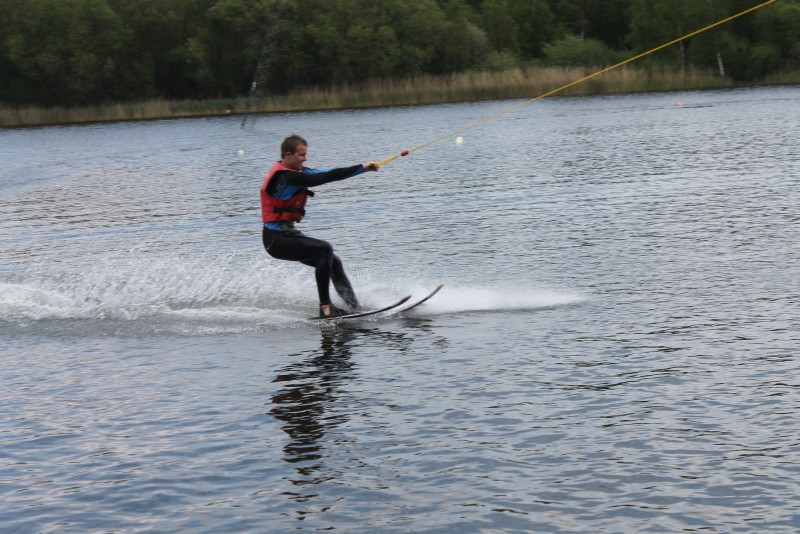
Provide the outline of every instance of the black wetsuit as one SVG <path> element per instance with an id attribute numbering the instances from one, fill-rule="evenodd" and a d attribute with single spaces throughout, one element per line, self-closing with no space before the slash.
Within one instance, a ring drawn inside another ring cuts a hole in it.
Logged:
<path id="1" fill-rule="evenodd" d="M 329 289 L 331 280 L 336 291 L 349 307 L 354 310 L 360 307 L 357 299 L 339 257 L 334 254 L 333 248 L 328 242 L 307 236 L 295 229 L 293 223 L 281 222 L 264 223 L 262 237 L 263 245 L 269 255 L 278 259 L 300 262 L 315 268 L 315 276 L 321 305 L 331 304 Z M 266 194 L 279 198 L 289 198 L 303 188 L 315 187 L 331 182 L 345 179 L 366 172 L 361 164 L 351 167 L 334 169 L 326 171 L 317 171 L 305 168 L 301 171 L 280 171 L 271 179 Z"/>

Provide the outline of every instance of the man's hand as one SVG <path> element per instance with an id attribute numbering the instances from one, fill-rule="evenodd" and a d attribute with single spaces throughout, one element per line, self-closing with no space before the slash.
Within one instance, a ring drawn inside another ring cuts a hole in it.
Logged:
<path id="1" fill-rule="evenodd" d="M 363 163 L 363 166 L 366 171 L 378 171 L 379 167 L 376 162 L 372 161 L 371 162 Z"/>

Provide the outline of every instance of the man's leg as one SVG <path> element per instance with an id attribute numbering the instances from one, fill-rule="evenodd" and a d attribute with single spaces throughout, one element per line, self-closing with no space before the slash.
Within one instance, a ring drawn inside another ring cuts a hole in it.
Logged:
<path id="1" fill-rule="evenodd" d="M 360 309 L 360 305 L 356 297 L 355 293 L 345 272 L 339 256 L 333 255 L 331 269 L 331 275 L 335 290 L 339 295 L 352 310 L 356 310 Z"/>
<path id="2" fill-rule="evenodd" d="M 329 290 L 330 282 L 332 278 L 337 292 L 350 307 L 357 308 L 358 303 L 351 285 L 344 271 L 341 261 L 334 255 L 332 246 L 324 241 L 303 235 L 289 236 L 283 234 L 267 236 L 266 231 L 264 241 L 267 252 L 275 258 L 292 261 L 297 261 L 315 268 L 315 275 L 320 303 L 324 315 L 329 315 L 331 302 Z"/>

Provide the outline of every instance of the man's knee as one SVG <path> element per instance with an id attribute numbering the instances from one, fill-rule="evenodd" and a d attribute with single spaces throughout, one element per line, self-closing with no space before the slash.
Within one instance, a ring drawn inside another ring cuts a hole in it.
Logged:
<path id="1" fill-rule="evenodd" d="M 329 243 L 325 242 L 321 242 L 318 247 L 315 254 L 316 259 L 315 260 L 318 266 L 330 266 L 334 264 L 334 258 L 336 257 L 334 253 L 333 248 Z"/>

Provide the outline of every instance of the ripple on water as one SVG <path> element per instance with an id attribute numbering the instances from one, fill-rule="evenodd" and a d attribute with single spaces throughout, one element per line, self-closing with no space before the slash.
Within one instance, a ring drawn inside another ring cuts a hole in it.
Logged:
<path id="1" fill-rule="evenodd" d="M 445 289 L 417 314 L 330 328 L 309 325 L 315 297 L 312 272 L 269 259 L 260 246 L 256 190 L 270 161 L 263 151 L 291 131 L 314 133 L 312 163 L 319 168 L 372 159 L 389 146 L 415 146 L 432 125 L 445 132 L 506 107 L 507 102 L 264 116 L 246 132 L 231 118 L 9 131 L 0 136 L 20 156 L 0 171 L 0 298 L 2 439 L 0 522 L 10 531 L 185 531 L 244 532 L 335 529 L 350 532 L 561 532 L 796 531 L 800 521 L 798 474 L 797 287 L 797 91 L 796 87 L 548 100 L 465 133 L 463 146 L 448 142 L 370 174 L 320 188 L 304 225 L 309 233 L 334 242 L 364 303 L 374 305 L 445 282 Z"/>

